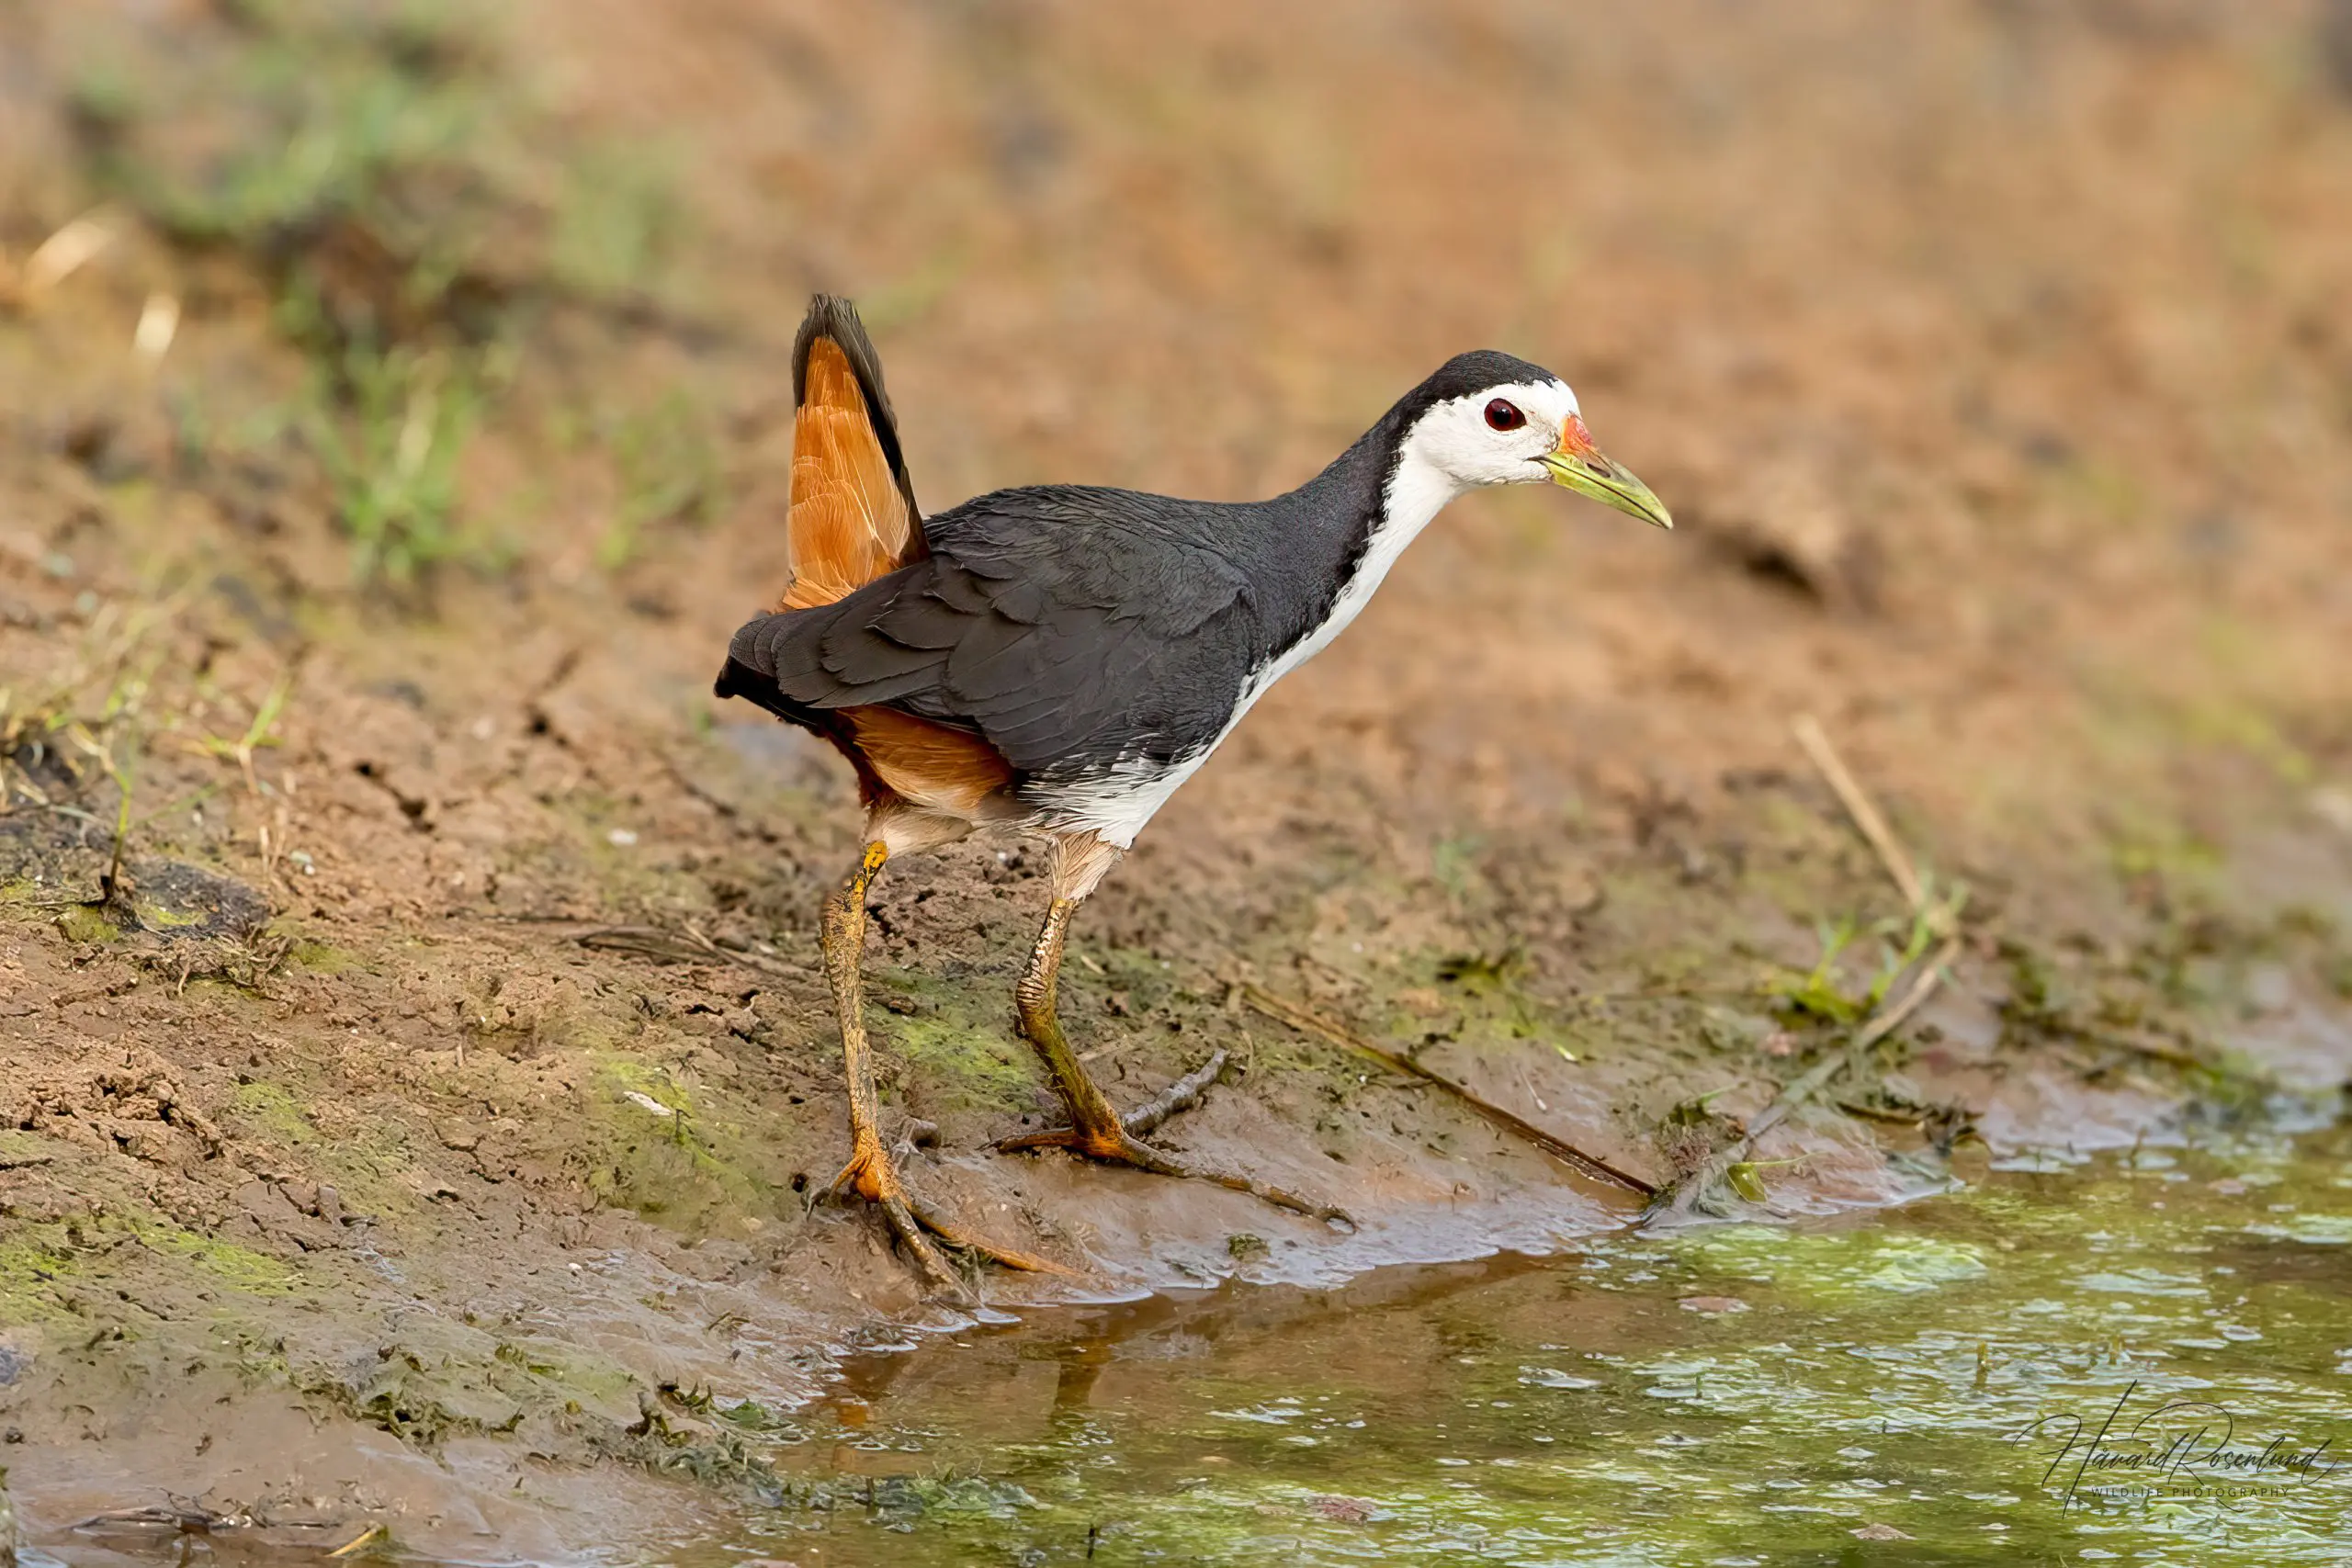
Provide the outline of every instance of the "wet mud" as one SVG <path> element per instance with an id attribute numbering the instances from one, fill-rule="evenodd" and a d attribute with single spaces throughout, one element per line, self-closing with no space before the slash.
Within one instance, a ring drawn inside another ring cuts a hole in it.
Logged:
<path id="1" fill-rule="evenodd" d="M 1223 1048 L 1230 1066 L 1167 1141 L 1346 1207 L 1350 1231 L 1210 1189 L 989 1148 L 1054 1113 L 1010 1004 L 1045 894 L 1035 846 L 978 842 L 888 868 L 865 952 L 888 1133 L 927 1198 L 1080 1277 L 973 1276 L 988 1314 L 1242 1280 L 1321 1291 L 1385 1266 L 1555 1252 L 1624 1228 L 1641 1204 L 1337 1042 L 1358 1035 L 1658 1186 L 1697 1170 L 1883 1003 L 1920 930 L 1790 728 L 1813 713 L 1958 916 L 1949 976 L 1924 1010 L 1756 1147 L 1706 1211 L 1770 1224 L 1922 1197 L 1971 1159 L 2129 1149 L 2196 1119 L 2335 1088 L 2352 1066 L 2352 737 L 2342 697 L 2347 584 L 2351 112 L 2300 8 L 1802 6 L 1730 22 L 1702 6 L 1498 18 L 1470 4 L 1360 17 L 1207 5 L 1144 23 L 1109 9 L 699 4 L 677 15 L 603 1 L 432 23 L 368 6 L 0 7 L 0 1438 L 18 1530 L 39 1550 L 99 1562 L 205 1520 L 214 1540 L 475 1559 L 631 1554 L 789 1479 L 710 1402 L 790 1413 L 827 1395 L 860 1348 L 970 1318 L 922 1300 L 871 1216 L 824 1199 L 848 1147 L 815 909 L 856 850 L 847 771 L 806 738 L 707 695 L 728 633 L 780 584 L 790 409 L 776 367 L 809 288 L 865 300 L 926 504 L 1042 478 L 1237 497 L 1297 483 L 1444 356 L 1488 342 L 1561 369 L 1605 444 L 1686 522 L 1668 537 L 1555 495 L 1481 494 L 1441 519 L 1348 637 L 1268 697 L 1080 915 L 1062 982 L 1067 1025 L 1115 1098 L 1140 1102 Z"/>

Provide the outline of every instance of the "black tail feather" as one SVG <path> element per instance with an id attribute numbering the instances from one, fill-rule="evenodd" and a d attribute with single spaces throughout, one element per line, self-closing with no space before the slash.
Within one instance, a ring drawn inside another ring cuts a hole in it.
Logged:
<path id="1" fill-rule="evenodd" d="M 912 518 L 920 520 L 923 513 L 916 503 L 893 412 L 884 385 L 879 358 L 852 302 L 844 298 L 818 293 L 812 299 L 793 346 L 792 364 L 795 407 L 805 401 L 808 361 L 811 344 L 820 337 L 831 340 L 841 349 L 859 384 L 875 433 Z"/>

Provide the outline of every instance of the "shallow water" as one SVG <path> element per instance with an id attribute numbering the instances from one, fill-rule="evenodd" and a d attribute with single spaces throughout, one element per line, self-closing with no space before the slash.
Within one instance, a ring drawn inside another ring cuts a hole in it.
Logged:
<path id="1" fill-rule="evenodd" d="M 736 1412 L 769 1442 L 791 1495 L 726 1540 L 680 1551 L 695 1567 L 762 1556 L 815 1564 L 1567 1564 L 2131 1563 L 2208 1567 L 2352 1562 L 2352 1142 L 2344 1126 L 2192 1132 L 2176 1145 L 2078 1164 L 2027 1160 L 1899 1210 L 1791 1227 L 1742 1224 L 1601 1239 L 1566 1258 L 1390 1271 L 1330 1293 L 1247 1287 L 1056 1314 L 854 1361 L 835 1398 L 789 1417 Z"/>

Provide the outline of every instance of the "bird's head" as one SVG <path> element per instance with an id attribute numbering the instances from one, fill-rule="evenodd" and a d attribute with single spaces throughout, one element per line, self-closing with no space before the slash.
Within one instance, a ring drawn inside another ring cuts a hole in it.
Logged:
<path id="1" fill-rule="evenodd" d="M 1425 467 L 1460 489 L 1504 484 L 1546 482 L 1560 484 L 1657 526 L 1672 528 L 1670 514 L 1645 483 L 1599 451 L 1582 420 L 1577 396 L 1563 380 L 1533 365 L 1497 352 L 1465 354 L 1450 362 L 1408 400 L 1408 418 L 1400 458 L 1408 466 Z"/>

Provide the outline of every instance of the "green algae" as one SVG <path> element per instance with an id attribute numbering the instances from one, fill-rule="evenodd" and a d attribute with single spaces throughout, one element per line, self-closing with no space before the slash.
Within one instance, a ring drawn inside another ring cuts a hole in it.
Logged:
<path id="1" fill-rule="evenodd" d="M 591 1190 L 599 1197 L 686 1235 L 744 1235 L 781 1212 L 787 1199 L 795 1142 L 784 1128 L 755 1107 L 624 1051 L 593 1052 L 595 1070 L 586 1096 L 592 1135 L 581 1144 Z"/>
<path id="2" fill-rule="evenodd" d="M 164 1222 L 132 1216 L 119 1222 L 147 1249 L 168 1261 L 190 1267 L 216 1282 L 252 1296 L 284 1296 L 297 1293 L 302 1281 L 297 1269 L 264 1254 Z"/>
<path id="3" fill-rule="evenodd" d="M 258 1079 L 239 1084 L 230 1098 L 229 1113 L 236 1120 L 274 1145 L 308 1145 L 318 1144 L 320 1134 L 294 1094 L 280 1084 Z"/>
<path id="4" fill-rule="evenodd" d="M 537 1336 L 504 1337 L 465 1322 L 439 1319 L 409 1321 L 371 1355 L 345 1356 L 329 1362 L 290 1366 L 266 1346 L 249 1347 L 249 1364 L 257 1377 L 286 1385 L 430 1452 L 455 1438 L 513 1433 L 527 1420 L 561 1412 L 563 1420 L 611 1435 L 640 1416 L 640 1393 L 651 1392 L 628 1371 L 591 1350 Z"/>
<path id="5" fill-rule="evenodd" d="M 98 1214 L 85 1220 L 20 1224 L 0 1241 L 0 1328 L 110 1321 L 115 1299 L 132 1300 L 145 1293 L 138 1288 L 148 1269 L 159 1268 L 165 1276 L 198 1276 L 206 1287 L 221 1287 L 247 1297 L 282 1298 L 298 1293 L 301 1281 L 296 1269 L 261 1253 L 190 1230 L 151 1213 L 132 1210 Z M 137 1246 L 128 1256 L 117 1245 L 127 1238 Z"/>
<path id="6" fill-rule="evenodd" d="M 1781 1226 L 1742 1224 L 1602 1238 L 1579 1257 L 1390 1271 L 1338 1294 L 1231 1287 L 1196 1299 L 1074 1310 L 1010 1332 L 851 1365 L 842 1404 L 757 1422 L 788 1495 L 785 1506 L 747 1515 L 737 1537 L 673 1559 L 713 1564 L 741 1553 L 920 1568 L 978 1562 L 1325 1565 L 1498 1563 L 1631 1568 L 1781 1564 L 2121 1562 L 2226 1568 L 2340 1562 L 2352 1536 L 2352 1129 L 2322 1126 L 2292 1137 L 2240 1122 L 2183 1144 L 2001 1170 L 1897 1212 Z M 2136 1432 L 2093 1450 L 2068 1443 L 2113 1414 Z"/>
<path id="7" fill-rule="evenodd" d="M 1905 1292 L 1930 1291 L 1957 1280 L 1981 1278 L 1988 1272 L 1982 1249 L 1971 1243 L 1884 1230 L 1813 1231 L 1758 1224 L 1736 1224 L 1695 1234 L 1687 1246 L 1687 1254 L 1702 1265 L 1749 1281 L 1778 1285 L 1791 1292 L 1825 1301 L 1871 1290 Z"/>
<path id="8" fill-rule="evenodd" d="M 119 941 L 121 933 L 119 926 L 96 905 L 76 904 L 69 907 L 57 917 L 58 929 L 68 941 L 105 945 Z"/>
<path id="9" fill-rule="evenodd" d="M 981 1028 L 967 1020 L 918 1018 L 891 1020 L 873 1032 L 915 1071 L 923 1100 L 944 1110 L 1007 1111 L 1029 1099 L 1037 1077 L 1028 1064 L 1026 1049 L 1012 1038 L 1009 1030 Z"/>
<path id="10" fill-rule="evenodd" d="M 0 1327 L 20 1325 L 34 1325 L 70 1319 L 72 1314 L 60 1303 L 54 1288 L 74 1276 L 76 1260 L 63 1246 L 62 1226 L 28 1227 L 17 1235 L 0 1239 Z"/>
<path id="11" fill-rule="evenodd" d="M 299 1078 L 292 1084 L 258 1077 L 238 1084 L 230 1095 L 222 1118 L 237 1132 L 277 1148 L 300 1151 L 312 1179 L 334 1183 L 351 1210 L 382 1216 L 413 1210 L 418 1201 L 414 1191 L 415 1156 L 401 1128 L 394 1122 L 371 1119 L 355 1126 L 345 1123 L 330 1137 L 314 1121 L 308 1107 L 336 1092 L 331 1086 L 307 1087 Z M 278 1070 L 300 1072 L 299 1061 L 278 1062 Z"/>
<path id="12" fill-rule="evenodd" d="M 361 966 L 361 960 L 354 953 L 328 943 L 309 938 L 296 937 L 288 950 L 288 958 L 306 970 L 326 976 L 339 976 Z"/>
<path id="13" fill-rule="evenodd" d="M 1009 987 L 982 976 L 941 977 L 920 971 L 891 970 L 872 976 L 867 1028 L 887 1052 L 903 1061 L 909 1069 L 907 1079 L 923 1104 L 944 1111 L 1003 1111 L 1027 1104 L 1038 1081 L 1029 1049 L 1010 1028 L 1011 1000 Z"/>

